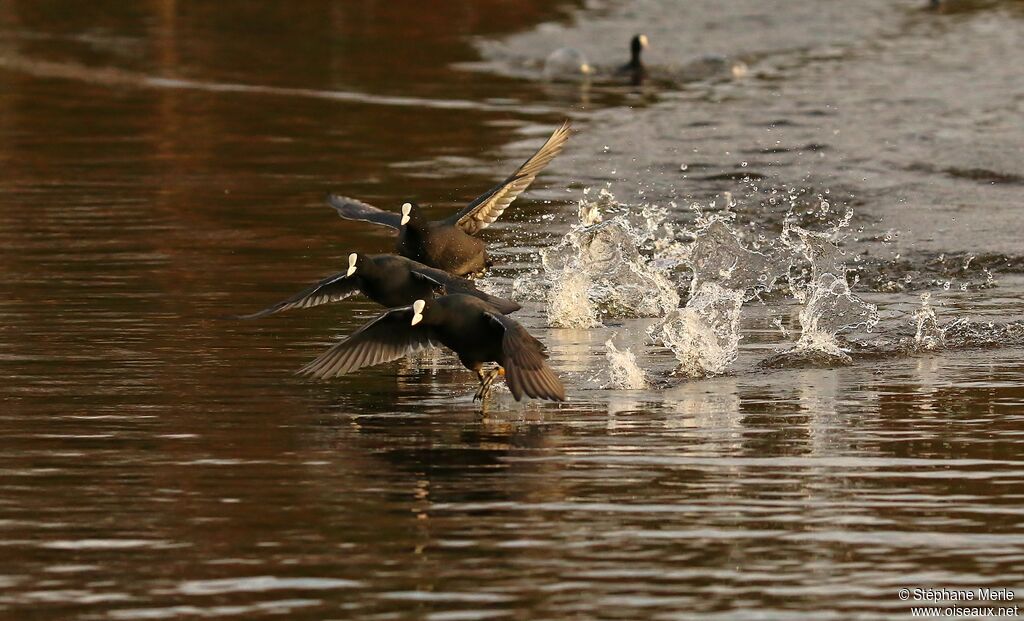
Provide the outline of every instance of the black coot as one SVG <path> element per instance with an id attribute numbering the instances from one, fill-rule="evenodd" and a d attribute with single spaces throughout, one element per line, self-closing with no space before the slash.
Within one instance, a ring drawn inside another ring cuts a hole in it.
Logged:
<path id="1" fill-rule="evenodd" d="M 429 299 L 451 293 L 459 293 L 477 297 L 496 308 L 500 313 L 507 314 L 519 310 L 521 306 L 513 301 L 490 295 L 478 289 L 472 281 L 452 275 L 446 272 L 403 257 L 391 254 L 367 255 L 352 252 L 349 256 L 349 265 L 346 271 L 326 278 L 299 293 L 261 311 L 237 317 L 242 320 L 264 317 L 278 312 L 295 308 L 307 308 L 343 299 L 360 292 L 375 302 L 389 308 L 408 305 L 419 299 Z"/>
<path id="2" fill-rule="evenodd" d="M 479 298 L 461 294 L 450 294 L 430 301 L 418 300 L 411 305 L 391 309 L 361 328 L 301 369 L 299 373 L 322 379 L 343 375 L 362 368 L 398 359 L 428 347 L 443 345 L 455 352 L 464 366 L 476 373 L 481 385 L 474 398 L 486 401 L 496 377 L 504 375 L 515 400 L 521 400 L 523 396 L 560 401 L 566 400 L 564 386 L 546 362 L 545 347 L 519 324 Z M 484 372 L 483 365 L 488 362 L 496 362 L 500 368 Z"/>
<path id="3" fill-rule="evenodd" d="M 521 193 L 530 185 L 537 175 L 562 149 L 570 134 L 570 124 L 567 120 L 550 137 L 541 148 L 510 176 L 474 200 L 464 209 L 443 220 L 428 221 L 416 203 L 407 202 L 402 205 L 401 213 L 388 212 L 357 200 L 331 194 L 327 200 L 342 218 L 365 221 L 394 228 L 398 231 L 397 252 L 404 256 L 459 276 L 480 272 L 489 265 L 484 242 L 474 236 L 495 221 L 515 199 Z"/>
<path id="4" fill-rule="evenodd" d="M 642 34 L 637 34 L 632 38 L 630 46 L 631 57 L 629 62 L 623 65 L 616 70 L 616 75 L 628 77 L 632 85 L 640 85 L 646 76 L 646 70 L 641 59 L 642 50 L 649 46 L 649 41 L 646 35 Z"/>

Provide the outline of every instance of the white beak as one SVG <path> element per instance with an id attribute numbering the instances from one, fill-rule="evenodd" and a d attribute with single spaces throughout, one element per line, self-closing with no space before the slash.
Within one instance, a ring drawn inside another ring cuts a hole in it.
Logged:
<path id="1" fill-rule="evenodd" d="M 425 300 L 417 300 L 413 303 L 412 307 L 414 311 L 414 315 L 411 322 L 411 325 L 414 326 L 421 322 L 423 318 L 422 312 L 425 306 Z"/>
<path id="2" fill-rule="evenodd" d="M 410 203 L 404 203 L 402 206 L 402 218 L 400 224 L 402 226 L 406 225 L 410 219 L 410 214 L 412 206 Z"/>
<path id="3" fill-rule="evenodd" d="M 642 47 L 644 48 L 648 48 L 649 46 L 649 41 L 646 35 L 641 35 L 640 38 L 640 42 Z"/>
<path id="4" fill-rule="evenodd" d="M 351 253 L 349 256 L 349 266 L 346 273 L 346 277 L 350 277 L 356 271 L 357 257 L 357 253 Z"/>

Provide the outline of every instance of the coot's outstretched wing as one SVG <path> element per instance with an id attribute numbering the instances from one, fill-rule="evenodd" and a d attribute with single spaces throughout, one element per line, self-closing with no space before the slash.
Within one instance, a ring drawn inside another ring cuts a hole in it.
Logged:
<path id="1" fill-rule="evenodd" d="M 260 318 L 283 311 L 298 308 L 308 308 L 344 299 L 358 292 L 358 283 L 355 277 L 349 277 L 344 273 L 338 273 L 322 280 L 299 293 L 263 310 L 251 314 L 235 316 L 236 319 L 251 319 Z"/>
<path id="2" fill-rule="evenodd" d="M 502 346 L 507 384 L 517 402 L 525 395 L 534 398 L 565 401 L 565 387 L 545 361 L 547 357 L 543 344 L 531 335 L 519 324 L 513 320 L 502 315 L 487 313 L 487 316 L 495 327 L 503 331 Z"/>
<path id="3" fill-rule="evenodd" d="M 521 305 L 511 300 L 506 299 L 491 295 L 478 289 L 472 280 L 454 276 L 442 270 L 430 267 L 414 261 L 410 261 L 410 271 L 417 276 L 439 284 L 442 290 L 437 291 L 437 295 L 454 294 L 464 294 L 476 297 L 486 302 L 503 314 L 509 314 L 521 309 Z"/>
<path id="4" fill-rule="evenodd" d="M 401 221 L 401 214 L 385 211 L 356 199 L 330 194 L 326 200 L 338 213 L 344 219 L 365 221 L 399 230 Z"/>
<path id="5" fill-rule="evenodd" d="M 468 234 L 474 235 L 495 221 L 514 200 L 530 185 L 541 170 L 560 153 L 570 135 L 570 121 L 566 120 L 549 138 L 544 145 L 509 177 L 477 198 L 463 210 L 446 219 L 448 223 L 459 227 Z"/>
<path id="6" fill-rule="evenodd" d="M 430 329 L 422 325 L 411 326 L 414 313 L 412 305 L 389 310 L 330 348 L 320 356 L 299 370 L 299 374 L 309 375 L 319 379 L 325 379 L 346 374 L 359 369 L 395 360 L 434 345 Z"/>

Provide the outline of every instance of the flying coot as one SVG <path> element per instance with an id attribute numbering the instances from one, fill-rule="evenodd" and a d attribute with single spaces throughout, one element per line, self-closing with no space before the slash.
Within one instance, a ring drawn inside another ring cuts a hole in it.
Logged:
<path id="1" fill-rule="evenodd" d="M 472 281 L 452 275 L 446 272 L 400 256 L 391 254 L 366 255 L 357 253 L 350 253 L 348 270 L 323 279 L 299 293 L 261 311 L 236 317 L 240 319 L 253 319 L 296 308 L 308 308 L 344 299 L 359 292 L 375 302 L 389 308 L 408 305 L 419 299 L 429 299 L 451 293 L 460 293 L 476 297 L 495 307 L 500 313 L 507 314 L 519 310 L 521 306 L 513 301 L 490 295 L 478 289 Z"/>
<path id="2" fill-rule="evenodd" d="M 322 379 L 340 376 L 365 367 L 395 360 L 429 347 L 443 345 L 455 352 L 464 366 L 476 373 L 481 385 L 473 399 L 487 400 L 495 379 L 503 374 L 514 398 L 518 401 L 524 397 L 565 401 L 565 390 L 562 383 L 546 362 L 545 347 L 519 324 L 479 298 L 461 294 L 451 294 L 430 300 L 417 300 L 411 305 L 390 309 L 343 340 L 301 369 L 299 373 Z M 496 362 L 500 368 L 484 371 L 483 367 L 487 362 Z"/>
<path id="3" fill-rule="evenodd" d="M 536 176 L 562 149 L 570 134 L 570 121 L 565 121 L 550 137 L 541 148 L 510 176 L 474 200 L 464 209 L 443 220 L 428 221 L 417 203 L 409 202 L 404 203 L 400 214 L 385 211 L 357 200 L 331 194 L 327 200 L 342 218 L 365 221 L 398 229 L 397 252 L 406 257 L 460 276 L 480 272 L 489 265 L 484 242 L 474 236 L 500 217 L 505 210 L 532 182 Z"/>

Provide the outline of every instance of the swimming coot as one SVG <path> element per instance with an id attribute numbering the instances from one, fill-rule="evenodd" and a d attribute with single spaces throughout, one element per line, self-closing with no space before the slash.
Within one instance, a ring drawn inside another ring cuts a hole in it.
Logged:
<path id="1" fill-rule="evenodd" d="M 554 51 L 546 58 L 543 69 L 543 75 L 546 80 L 580 80 L 585 79 L 593 73 L 593 68 L 584 54 L 575 48 L 563 47 Z"/>
<path id="2" fill-rule="evenodd" d="M 623 76 L 627 77 L 632 85 L 640 85 L 646 75 L 646 70 L 642 62 L 641 57 L 642 50 L 649 46 L 649 41 L 646 35 L 642 34 L 637 34 L 631 39 L 630 50 L 631 56 L 629 62 L 618 68 L 615 72 L 617 76 Z"/>

